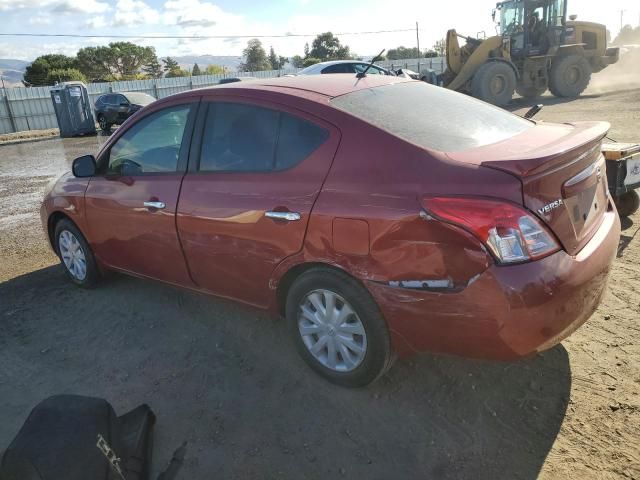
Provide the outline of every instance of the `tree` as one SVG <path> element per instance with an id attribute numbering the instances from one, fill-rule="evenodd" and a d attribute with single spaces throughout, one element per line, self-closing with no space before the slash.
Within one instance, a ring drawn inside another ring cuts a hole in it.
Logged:
<path id="1" fill-rule="evenodd" d="M 107 46 L 99 46 L 97 47 L 86 47 L 79 50 L 76 57 L 77 68 L 90 79 L 105 79 L 114 75 L 111 69 L 111 49 Z"/>
<path id="2" fill-rule="evenodd" d="M 303 62 L 302 66 L 306 68 L 307 67 L 318 63 L 322 61 L 321 60 L 317 58 L 312 57 L 308 57 L 304 59 Z"/>
<path id="3" fill-rule="evenodd" d="M 195 76 L 202 75 L 202 73 L 197 63 L 195 63 L 191 73 L 192 76 Z"/>
<path id="4" fill-rule="evenodd" d="M 438 52 L 434 51 L 436 50 L 427 50 L 424 55 L 425 58 L 434 58 L 439 56 Z"/>
<path id="5" fill-rule="evenodd" d="M 52 70 L 57 70 L 71 69 L 76 67 L 76 62 L 74 58 L 58 54 L 48 54 L 36 58 L 36 59 L 31 65 L 27 67 L 24 76 L 24 80 L 30 84 L 35 86 L 52 85 L 49 83 L 48 76 Z"/>
<path id="6" fill-rule="evenodd" d="M 142 69 L 149 77 L 154 78 L 162 78 L 164 71 L 162 66 L 155 55 Z"/>
<path id="7" fill-rule="evenodd" d="M 178 68 L 168 72 L 165 76 L 165 78 L 185 77 L 190 76 L 190 72 L 186 70 L 179 68 Z"/>
<path id="8" fill-rule="evenodd" d="M 161 60 L 164 64 L 164 71 L 166 72 L 166 76 L 169 77 L 171 73 L 180 70 L 180 68 L 178 62 L 174 59 L 170 57 L 165 57 L 167 58 Z"/>
<path id="9" fill-rule="evenodd" d="M 295 56 L 291 57 L 291 62 L 294 68 L 303 68 L 303 64 L 304 60 L 300 55 L 293 55 Z"/>
<path id="10" fill-rule="evenodd" d="M 76 81 L 81 81 L 85 83 L 88 81 L 85 75 L 77 69 L 73 68 L 67 68 L 65 69 L 54 69 L 48 72 L 46 81 L 46 85 L 53 85 L 57 82 Z"/>
<path id="11" fill-rule="evenodd" d="M 635 28 L 630 25 L 625 25 L 620 31 L 616 37 L 611 43 L 614 45 L 618 45 L 620 46 L 630 44 L 636 44 L 640 43 L 640 26 Z"/>
<path id="12" fill-rule="evenodd" d="M 271 45 L 270 50 L 268 57 L 268 61 L 270 65 L 272 70 L 279 70 L 284 67 L 288 60 L 286 57 L 276 55 L 276 53 Z"/>
<path id="13" fill-rule="evenodd" d="M 386 56 L 388 60 L 392 60 L 409 59 L 419 58 L 422 56 L 420 52 L 417 47 L 413 47 L 409 48 L 402 46 L 396 47 L 398 48 L 389 49 Z"/>
<path id="14" fill-rule="evenodd" d="M 243 51 L 244 61 L 239 68 L 243 71 L 247 71 L 251 72 L 254 71 L 267 70 L 271 67 L 269 60 L 260 40 L 256 39 L 252 39 L 248 41 L 247 46 Z"/>
<path id="15" fill-rule="evenodd" d="M 145 47 L 134 44 L 130 42 L 112 42 L 108 46 L 90 47 L 86 47 L 79 50 L 77 56 L 77 66 L 79 70 L 89 78 L 100 78 L 113 77 L 117 79 L 128 78 L 133 78 L 141 71 L 142 67 L 150 64 L 157 60 L 154 47 Z"/>
<path id="16" fill-rule="evenodd" d="M 311 49 L 306 57 L 316 58 L 322 61 L 328 60 L 345 59 L 351 58 L 350 50 L 348 46 L 344 46 L 340 43 L 339 39 L 330 32 L 327 32 L 320 34 L 313 40 Z"/>
<path id="17" fill-rule="evenodd" d="M 436 41 L 432 48 L 432 50 L 436 52 L 438 57 L 439 56 L 441 57 L 445 56 L 446 52 L 446 42 L 445 38 L 440 40 Z"/>
<path id="18" fill-rule="evenodd" d="M 212 64 L 213 65 L 208 65 L 205 70 L 205 74 L 208 75 L 220 75 L 225 73 L 225 69 L 222 67 L 218 65 Z"/>

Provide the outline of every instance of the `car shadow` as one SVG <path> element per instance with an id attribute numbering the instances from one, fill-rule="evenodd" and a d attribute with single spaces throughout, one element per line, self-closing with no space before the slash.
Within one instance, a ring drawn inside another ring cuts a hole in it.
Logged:
<path id="1" fill-rule="evenodd" d="M 635 225 L 632 219 L 628 217 L 621 218 L 621 227 L 622 233 L 621 233 L 618 247 L 617 256 L 619 258 L 623 256 L 623 252 L 637 235 L 640 228 L 636 227 L 632 232 L 632 227 Z"/>
<path id="2" fill-rule="evenodd" d="M 396 362 L 389 373 L 365 389 L 345 389 L 326 382 L 306 367 L 296 354 L 284 321 L 270 321 L 268 316 L 233 303 L 148 281 L 113 274 L 93 291 L 70 286 L 59 267 L 49 267 L 0 283 L 1 363 L 0 449 L 9 443 L 35 403 L 54 393 L 76 393 L 107 398 L 119 413 L 147 402 L 157 414 L 153 476 L 165 466 L 175 448 L 185 440 L 189 443 L 181 478 L 272 478 L 321 479 L 332 475 L 347 478 L 536 479 L 557 436 L 569 402 L 571 372 L 567 351 L 561 346 L 516 363 L 499 363 L 422 355 Z"/>
<path id="3" fill-rule="evenodd" d="M 560 98 L 548 95 L 532 98 L 516 97 L 504 108 L 511 112 L 528 107 L 532 107 L 539 104 L 546 106 L 557 105 L 575 101 L 575 98 Z M 604 94 L 587 94 L 579 96 L 582 99 L 599 98 Z"/>

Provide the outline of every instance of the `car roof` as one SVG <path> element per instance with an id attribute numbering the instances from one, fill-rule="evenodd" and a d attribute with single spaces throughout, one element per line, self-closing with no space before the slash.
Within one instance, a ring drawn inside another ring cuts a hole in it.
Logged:
<path id="1" fill-rule="evenodd" d="M 356 91 L 383 86 L 416 81 L 400 77 L 381 75 L 370 75 L 359 79 L 353 74 L 333 74 L 331 75 L 315 75 L 273 78 L 258 78 L 254 81 L 248 82 L 239 82 L 220 85 L 184 92 L 176 95 L 183 96 L 197 96 L 209 91 L 235 90 L 254 91 L 258 90 L 271 91 L 277 91 L 295 96 L 303 96 L 308 98 L 312 96 L 319 97 L 316 99 L 326 101 L 327 97 L 332 98 Z"/>

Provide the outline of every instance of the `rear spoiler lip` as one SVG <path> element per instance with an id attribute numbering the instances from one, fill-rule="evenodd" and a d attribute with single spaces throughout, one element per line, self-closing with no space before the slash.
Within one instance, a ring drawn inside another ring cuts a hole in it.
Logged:
<path id="1" fill-rule="evenodd" d="M 455 161 L 473 164 L 502 171 L 520 178 L 533 176 L 553 169 L 561 165 L 565 167 L 568 154 L 574 157 L 571 163 L 582 160 L 586 156 L 593 154 L 594 150 L 599 148 L 610 127 L 607 122 L 580 122 L 561 124 L 547 124 L 539 121 L 533 128 L 504 141 L 469 151 L 448 153 L 447 157 Z M 542 129 L 564 129 L 565 134 L 552 139 L 547 143 L 542 143 L 538 146 L 527 147 L 526 144 L 531 142 L 532 135 L 543 133 Z M 485 160 L 492 157 L 499 157 L 493 160 Z"/>

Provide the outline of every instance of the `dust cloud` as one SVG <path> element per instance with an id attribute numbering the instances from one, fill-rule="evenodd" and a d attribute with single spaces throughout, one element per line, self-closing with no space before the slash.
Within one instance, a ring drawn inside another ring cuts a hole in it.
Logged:
<path id="1" fill-rule="evenodd" d="M 593 74 L 590 84 L 586 93 L 591 94 L 598 94 L 640 88 L 640 47 L 621 48 L 620 58 L 617 63 L 609 66 L 600 72 Z"/>

